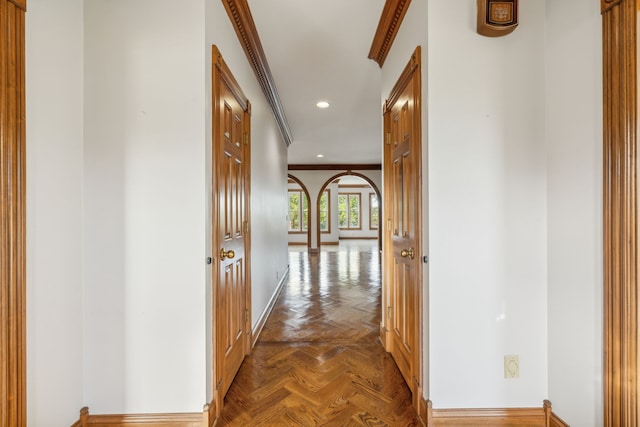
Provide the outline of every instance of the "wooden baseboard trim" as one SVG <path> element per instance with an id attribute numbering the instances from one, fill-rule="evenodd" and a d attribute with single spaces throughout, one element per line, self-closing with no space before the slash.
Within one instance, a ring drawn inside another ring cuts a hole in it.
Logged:
<path id="1" fill-rule="evenodd" d="M 87 407 L 82 408 L 80 412 L 80 419 L 74 423 L 71 427 L 87 427 L 91 426 L 104 427 L 212 427 L 215 422 L 215 404 L 205 405 L 203 413 L 178 413 L 156 414 L 119 414 L 97 415 L 90 415 Z"/>
<path id="2" fill-rule="evenodd" d="M 322 244 L 320 245 L 325 246 L 335 246 L 339 245 L 339 241 L 324 242 L 324 241 L 320 243 Z"/>
<path id="3" fill-rule="evenodd" d="M 485 409 L 433 409 L 431 401 L 422 398 L 420 402 L 419 415 L 422 424 L 428 427 L 453 426 L 511 426 L 516 425 L 520 427 L 571 427 L 551 411 L 551 402 L 545 400 L 542 407 L 536 408 L 507 408 Z"/>
<path id="4" fill-rule="evenodd" d="M 132 427 L 191 427 L 203 427 L 203 413 L 175 413 L 173 414 L 130 414 L 108 415 L 90 415 L 88 421 L 88 426 L 111 427 L 117 427 L 121 426 Z"/>
<path id="5" fill-rule="evenodd" d="M 554 413 L 551 413 L 549 427 L 570 427 L 569 424 L 564 421 Z"/>
<path id="6" fill-rule="evenodd" d="M 378 240 L 378 237 L 341 237 L 338 239 L 343 240 Z"/>
<path id="7" fill-rule="evenodd" d="M 70 426 L 72 427 L 85 427 L 87 426 L 89 411 L 88 407 L 82 407 L 80 411 L 80 415 L 79 419 L 75 423 Z"/>
<path id="8" fill-rule="evenodd" d="M 261 314 L 259 319 L 252 331 L 252 335 L 251 346 L 255 346 L 261 332 L 264 327 L 269 316 L 283 288 L 287 278 L 289 274 L 289 267 L 287 269 L 280 280 L 275 291 L 267 305 Z"/>
<path id="9" fill-rule="evenodd" d="M 216 423 L 217 420 L 216 415 L 216 407 L 215 400 L 213 400 L 208 404 L 204 406 L 203 413 L 203 427 L 213 427 Z"/>

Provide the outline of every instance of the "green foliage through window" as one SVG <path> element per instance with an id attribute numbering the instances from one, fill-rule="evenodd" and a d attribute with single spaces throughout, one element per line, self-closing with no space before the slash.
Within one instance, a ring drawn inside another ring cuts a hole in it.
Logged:
<path id="1" fill-rule="evenodd" d="M 303 232 L 308 230 L 308 203 L 306 195 L 302 190 L 289 190 L 289 232 Z"/>
<path id="2" fill-rule="evenodd" d="M 329 190 L 325 190 L 322 195 L 320 199 L 319 207 L 320 221 L 320 231 L 325 232 L 330 232 L 329 219 L 329 209 L 330 205 L 329 198 Z"/>
<path id="3" fill-rule="evenodd" d="M 370 229 L 378 229 L 379 225 L 379 203 L 377 195 L 374 193 L 370 193 L 369 197 L 370 205 L 369 203 L 370 217 L 370 221 L 369 225 Z"/>
<path id="4" fill-rule="evenodd" d="M 342 193 L 338 195 L 338 224 L 340 228 L 356 229 L 360 229 L 360 194 L 356 193 Z"/>

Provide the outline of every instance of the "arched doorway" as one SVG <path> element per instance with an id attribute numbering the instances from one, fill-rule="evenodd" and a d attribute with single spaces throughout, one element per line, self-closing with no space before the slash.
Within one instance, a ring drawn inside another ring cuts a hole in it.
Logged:
<path id="1" fill-rule="evenodd" d="M 320 211 L 320 200 L 324 192 L 330 184 L 344 176 L 358 177 L 367 183 L 375 192 L 378 201 L 378 206 L 379 212 L 377 217 L 382 218 L 381 205 L 381 192 L 375 183 L 368 177 L 360 173 L 348 170 L 337 174 L 327 179 L 320 189 L 317 195 L 316 206 L 316 213 L 315 217 L 317 238 L 317 250 L 321 250 L 321 242 Z M 382 246 L 382 234 L 381 236 L 382 227 L 380 224 L 377 229 L 378 239 L 378 249 L 381 250 Z"/>
<path id="2" fill-rule="evenodd" d="M 292 174 L 288 174 L 288 179 L 296 183 L 300 188 L 302 192 L 305 196 L 307 201 L 307 206 L 311 200 L 310 195 L 308 190 L 302 181 L 298 178 Z M 307 251 L 310 247 L 311 243 L 311 227 L 307 225 L 306 236 L 306 241 Z M 312 220 L 311 211 L 309 210 L 308 224 L 310 224 Z M 302 217 L 301 220 L 302 222 Z"/>

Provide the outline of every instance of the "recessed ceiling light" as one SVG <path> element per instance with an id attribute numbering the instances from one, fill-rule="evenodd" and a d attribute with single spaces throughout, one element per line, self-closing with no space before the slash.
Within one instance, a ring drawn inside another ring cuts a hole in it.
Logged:
<path id="1" fill-rule="evenodd" d="M 321 101 L 316 104 L 316 105 L 318 108 L 322 108 L 323 109 L 328 108 L 330 104 L 328 102 L 324 101 Z"/>
<path id="2" fill-rule="evenodd" d="M 322 158 L 325 156 L 323 154 L 319 154 L 315 157 Z"/>

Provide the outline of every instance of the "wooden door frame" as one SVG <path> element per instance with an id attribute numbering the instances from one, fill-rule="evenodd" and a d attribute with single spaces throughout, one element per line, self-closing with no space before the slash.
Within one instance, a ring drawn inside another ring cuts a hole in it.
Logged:
<path id="1" fill-rule="evenodd" d="M 213 401 L 209 413 L 219 416 L 222 409 L 224 396 L 220 396 L 217 390 L 216 380 L 218 376 L 217 333 L 216 308 L 217 303 L 216 282 L 220 276 L 220 264 L 217 259 L 218 251 L 222 244 L 219 240 L 217 224 L 219 223 L 219 199 L 217 195 L 218 184 L 215 172 L 218 158 L 215 147 L 222 143 L 223 136 L 221 130 L 221 113 L 219 100 L 221 96 L 220 89 L 220 84 L 225 83 L 231 91 L 234 97 L 244 111 L 244 132 L 249 136 L 243 145 L 244 155 L 244 166 L 245 202 L 247 223 L 243 226 L 244 230 L 245 262 L 245 307 L 248 311 L 245 321 L 244 330 L 243 351 L 245 355 L 249 354 L 252 342 L 251 329 L 252 320 L 251 308 L 251 230 L 249 222 L 250 216 L 250 178 L 251 160 L 250 156 L 251 138 L 251 127 L 250 123 L 251 105 L 226 64 L 217 46 L 212 45 L 212 133 L 211 172 L 212 192 L 211 207 L 212 241 L 212 270 L 211 274 L 212 300 L 212 375 Z"/>
<path id="2" fill-rule="evenodd" d="M 288 174 L 288 178 L 296 182 L 301 188 L 307 198 L 308 207 L 310 208 L 310 204 L 311 198 L 308 190 L 302 181 L 298 178 L 292 174 Z M 311 247 L 311 209 L 309 209 L 308 215 L 307 230 L 306 234 L 307 236 L 307 250 L 309 251 Z"/>
<path id="3" fill-rule="evenodd" d="M 636 0 L 601 0 L 603 43 L 603 259 L 604 363 L 603 375 L 604 399 L 604 423 L 605 427 L 638 425 L 638 267 L 637 126 L 638 122 L 637 115 L 637 9 Z"/>
<path id="4" fill-rule="evenodd" d="M 25 54 L 25 22 L 26 0 L 0 0 L 0 96 L 0 194 L 0 304 L 0 425 L 26 426 L 26 195 Z"/>
<path id="5" fill-rule="evenodd" d="M 413 97 L 415 104 L 412 120 L 415 131 L 415 146 L 419 147 L 416 154 L 416 167 L 418 179 L 416 191 L 419 199 L 416 203 L 418 207 L 416 237 L 416 250 L 418 261 L 422 258 L 423 237 L 422 204 L 422 104 L 421 47 L 417 46 L 410 59 L 399 77 L 383 107 L 384 129 L 388 129 L 391 108 L 414 77 Z M 425 384 L 423 384 L 423 326 L 424 306 L 423 302 L 424 286 L 421 262 L 417 261 L 416 280 L 418 284 L 418 294 L 415 341 L 414 346 L 417 350 L 414 355 L 414 379 L 417 383 L 408 385 L 412 392 L 414 408 L 420 413 Z M 391 271 L 391 266 L 393 262 L 393 246 L 390 227 L 386 225 L 387 220 L 380 224 L 384 227 L 383 236 L 383 274 L 382 303 L 383 313 L 381 325 L 381 340 L 386 350 L 390 351 L 391 341 L 391 336 L 388 326 L 388 314 L 385 308 L 389 306 L 390 288 L 392 282 Z M 389 138 L 385 132 L 383 144 L 383 184 L 386 189 L 391 188 L 391 173 L 390 169 L 392 149 Z M 388 217 L 393 210 L 391 205 L 392 201 L 386 192 L 382 204 Z"/>

